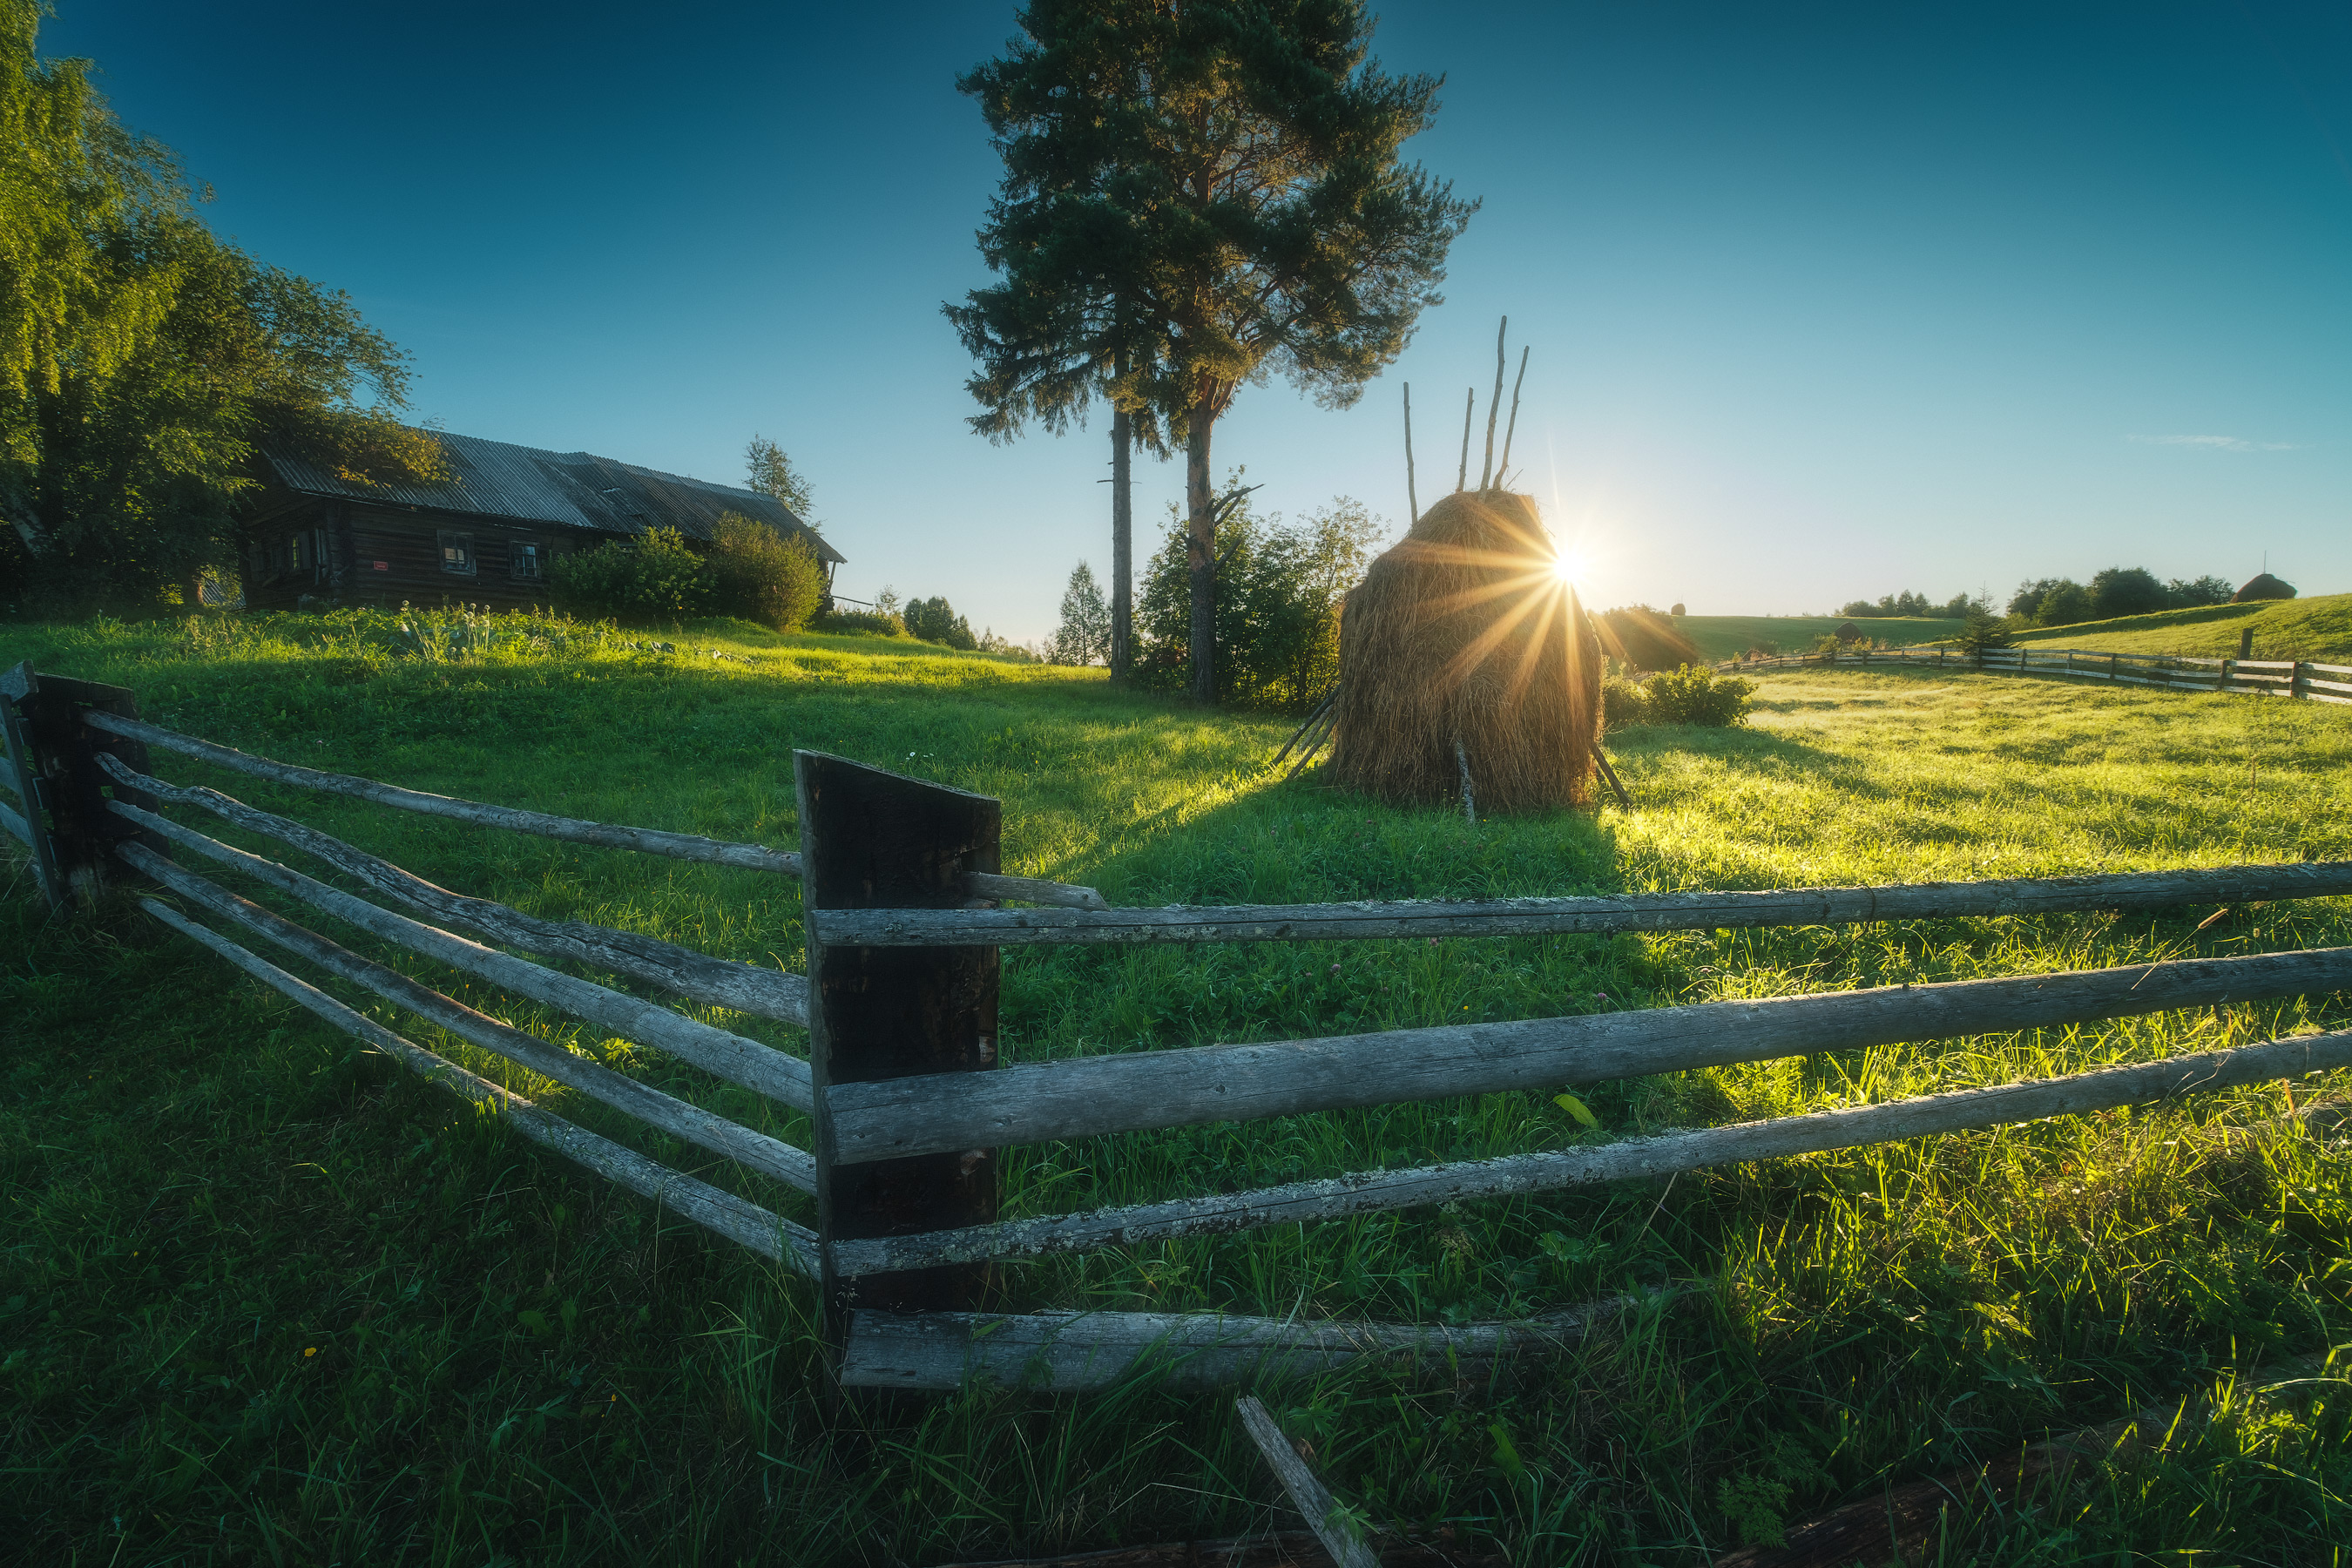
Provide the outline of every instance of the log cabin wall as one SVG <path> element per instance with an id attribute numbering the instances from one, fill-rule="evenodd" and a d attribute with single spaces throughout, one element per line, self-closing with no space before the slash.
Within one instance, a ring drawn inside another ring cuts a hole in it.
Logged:
<path id="1" fill-rule="evenodd" d="M 531 521 L 361 502 L 322 501 L 285 510 L 259 527 L 247 550 L 246 602 L 252 608 L 288 611 L 352 605 L 395 607 L 404 602 L 424 609 L 467 602 L 499 610 L 541 608 L 553 603 L 549 571 L 557 556 L 604 542 L 612 535 Z"/>

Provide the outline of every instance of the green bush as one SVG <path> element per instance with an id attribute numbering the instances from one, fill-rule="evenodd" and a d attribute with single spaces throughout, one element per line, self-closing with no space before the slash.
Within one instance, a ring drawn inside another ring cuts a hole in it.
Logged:
<path id="1" fill-rule="evenodd" d="M 705 604 L 712 613 L 737 616 L 777 631 L 789 632 L 803 629 L 815 614 L 825 592 L 823 570 L 805 538 L 782 539 L 769 524 L 730 511 L 717 520 L 712 544 L 702 563 L 706 590 Z"/>
<path id="2" fill-rule="evenodd" d="M 1641 684 L 1613 673 L 1604 679 L 1602 689 L 1603 726 L 1607 731 L 1641 725 L 1650 721 L 1649 694 Z"/>
<path id="3" fill-rule="evenodd" d="M 1340 619 L 1344 595 L 1362 576 L 1384 527 L 1358 502 L 1342 496 L 1297 524 L 1286 524 L 1278 514 L 1260 519 L 1244 501 L 1229 511 L 1216 531 L 1215 676 L 1217 700 L 1238 707 L 1301 713 L 1316 703 L 1337 678 Z M 1135 684 L 1147 690 L 1185 691 L 1190 686 L 1190 578 L 1185 521 L 1171 509 L 1162 546 L 1143 572 L 1135 617 L 1140 644 L 1134 671 Z"/>
<path id="4" fill-rule="evenodd" d="M 1680 668 L 1654 675 L 1644 685 L 1650 723 L 1725 727 L 1741 723 L 1750 710 L 1754 683 L 1743 678 L 1720 674 L 1705 666 L 1684 665 Z"/>
<path id="5" fill-rule="evenodd" d="M 904 637 L 908 635 L 908 627 L 898 615 L 887 613 L 835 610 L 818 615 L 810 623 L 809 629 L 818 632 L 837 635 L 867 635 L 887 637 Z"/>
<path id="6" fill-rule="evenodd" d="M 657 527 L 632 539 L 612 542 L 589 551 L 557 557 L 551 564 L 550 578 L 559 607 L 568 614 L 636 623 L 681 621 L 702 611 L 709 593 L 702 559 L 677 530 Z"/>

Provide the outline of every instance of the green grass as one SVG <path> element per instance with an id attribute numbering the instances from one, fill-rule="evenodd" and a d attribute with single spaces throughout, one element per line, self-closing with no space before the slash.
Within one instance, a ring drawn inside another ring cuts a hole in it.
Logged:
<path id="1" fill-rule="evenodd" d="M 897 1409 L 833 1400 L 804 1285 L 597 1182 L 423 1085 L 131 911 L 47 920 L 12 860 L 5 908 L 0 1512 L 21 1560 L 65 1563 L 938 1563 L 1237 1532 L 1278 1521 L 1273 1485 L 1221 1396 L 1145 1380 L 1088 1398 L 984 1390 Z M 2330 1113 L 2352 1087 L 2337 1078 L 1582 1193 L 1047 1260 L 1004 1270 L 1005 1303 L 1460 1321 L 1560 1307 L 1640 1281 L 1683 1288 L 1572 1352 L 1461 1383 L 1370 1369 L 1266 1391 L 1335 1490 L 1382 1525 L 1452 1524 L 1528 1563 L 1695 1563 L 1818 1509 L 2156 1402 L 2187 1413 L 2156 1454 L 2104 1469 L 2055 1516 L 1988 1519 L 1971 1561 L 2342 1563 L 2352 1400 L 2326 1382 L 2213 1403 L 2242 1370 L 2352 1341 L 2352 1149 Z M 1764 678 L 1749 729 L 1622 731 L 1611 745 L 1639 809 L 1466 825 L 1448 810 L 1398 811 L 1261 770 L 1288 726 L 1116 694 L 1090 673 L 848 639 L 683 633 L 674 657 L 589 638 L 562 648 L 516 639 L 456 664 L 384 658 L 362 627 L 286 620 L 9 630 L 0 658 L 134 687 L 158 721 L 280 757 L 496 801 L 727 837 L 793 841 L 792 749 L 820 747 L 1004 798 L 1007 869 L 1094 882 L 1120 902 L 1322 900 L 1922 879 L 2352 856 L 2352 729 L 2338 710 L 1982 679 L 1814 671 Z M 1015 1058 L 1617 1008 L 2352 942 L 2352 908 L 2333 900 L 2214 910 L 1636 937 L 1007 952 L 1003 1038 Z M 158 755 L 158 771 L 296 814 L 457 889 L 798 967 L 798 893 L 771 879 L 501 836 L 268 787 Z M 1016 1150 L 1005 1162 L 1009 1210 L 1028 1213 L 1559 1145 L 1586 1137 L 1546 1095 L 1500 1096 Z M 2345 1023 L 2342 998 L 2313 997 L 1602 1084 L 1585 1096 L 1610 1136 L 1993 1082 Z M 510 1070 L 499 1074 L 568 1114 L 806 1218 L 804 1207 Z M 692 1085 L 661 1058 L 476 994 L 475 1002 L 667 1087 Z M 795 1135 L 795 1120 L 703 1085 L 702 1101 Z M 480 1055 L 407 1022 L 403 1031 L 484 1069 Z M 793 1046 L 793 1032 L 729 1016 L 727 1024 Z"/>
<path id="2" fill-rule="evenodd" d="M 1900 647 L 1955 637 L 1965 624 L 1954 619 L 1907 617 L 1780 616 L 1683 616 L 1675 621 L 1709 661 L 1719 661 L 1769 644 L 1783 655 L 1806 652 L 1817 639 L 1850 624 L 1874 639 Z"/>
<path id="3" fill-rule="evenodd" d="M 2331 662 L 2352 658 L 2352 593 L 2304 599 L 2200 607 L 2031 631 L 2018 635 L 2016 641 L 2112 652 L 2162 653 L 2210 658 L 2236 656 L 2242 633 L 2253 632 L 2253 656 L 2258 658 L 2310 658 Z"/>

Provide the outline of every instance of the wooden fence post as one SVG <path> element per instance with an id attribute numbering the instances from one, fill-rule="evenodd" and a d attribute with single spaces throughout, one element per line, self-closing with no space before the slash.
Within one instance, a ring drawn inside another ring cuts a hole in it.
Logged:
<path id="1" fill-rule="evenodd" d="M 997 1217 L 999 1173 L 995 1150 L 982 1149 L 847 1165 L 837 1164 L 827 1091 L 834 1085 L 990 1068 L 996 1065 L 999 954 L 996 947 L 827 947 L 806 915 L 816 1189 L 826 1332 L 836 1350 L 846 1342 L 850 1314 L 858 1308 L 904 1312 L 975 1309 L 988 1284 L 986 1265 L 962 1265 L 855 1277 L 836 1273 L 832 1243 L 982 1224 Z M 1001 802 L 821 753 L 795 752 L 805 912 L 824 909 L 957 909 L 965 906 L 967 875 L 999 872 Z"/>
<path id="2" fill-rule="evenodd" d="M 0 710 L 4 710 L 9 755 L 27 790 L 28 820 L 35 822 L 35 861 L 53 907 L 62 907 L 72 894 L 93 905 L 113 877 L 138 879 L 112 859 L 113 843 L 133 837 L 168 859 L 169 846 L 159 835 L 141 830 L 108 810 L 107 793 L 152 812 L 158 804 L 151 795 L 118 784 L 100 769 L 96 758 L 101 752 L 112 754 L 138 773 L 150 771 L 145 744 L 105 733 L 82 723 L 82 714 L 94 709 L 133 720 L 140 717 L 136 695 L 127 689 L 54 675 L 38 676 L 27 661 L 0 678 Z M 37 821 L 40 807 L 47 812 L 46 829 Z"/>
<path id="3" fill-rule="evenodd" d="M 58 869 L 47 818 L 47 789 L 35 764 L 19 703 L 32 695 L 38 682 L 29 660 L 0 676 L 0 742 L 5 742 L 6 759 L 12 772 L 12 782 L 21 802 L 36 881 L 53 911 L 63 908 L 67 900 L 67 884 Z"/>

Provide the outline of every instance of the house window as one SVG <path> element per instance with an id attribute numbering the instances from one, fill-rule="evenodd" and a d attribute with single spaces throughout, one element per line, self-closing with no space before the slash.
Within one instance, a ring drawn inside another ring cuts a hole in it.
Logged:
<path id="1" fill-rule="evenodd" d="M 477 570 L 471 533 L 443 531 L 437 534 L 442 571 L 449 574 L 473 575 Z"/>
<path id="2" fill-rule="evenodd" d="M 535 542 L 515 542 L 511 547 L 511 574 L 518 579 L 538 580 L 542 574 L 542 559 L 541 546 Z"/>

